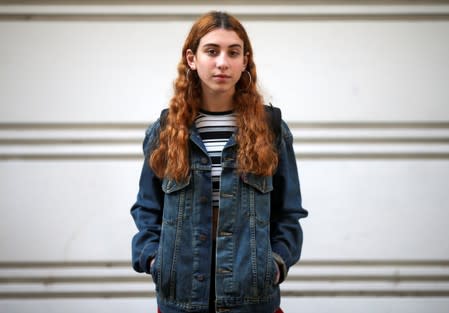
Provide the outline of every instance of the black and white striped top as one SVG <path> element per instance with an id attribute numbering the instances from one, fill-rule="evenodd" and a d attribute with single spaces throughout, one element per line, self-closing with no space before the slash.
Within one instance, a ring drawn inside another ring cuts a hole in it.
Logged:
<path id="1" fill-rule="evenodd" d="M 200 136 L 201 137 L 206 148 L 212 163 L 212 180 L 213 194 L 212 203 L 214 208 L 218 208 L 219 206 L 220 178 L 222 170 L 221 161 L 222 151 L 229 139 L 236 129 L 236 115 L 233 111 L 221 112 L 209 112 L 201 110 L 195 120 L 195 124 Z"/>

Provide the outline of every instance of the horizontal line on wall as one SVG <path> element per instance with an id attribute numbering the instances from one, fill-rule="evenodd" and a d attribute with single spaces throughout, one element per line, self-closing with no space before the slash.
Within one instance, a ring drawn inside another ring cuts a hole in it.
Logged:
<path id="1" fill-rule="evenodd" d="M 449 137 L 445 138 L 431 138 L 409 137 L 394 137 L 385 138 L 379 137 L 343 137 L 335 138 L 331 137 L 311 138 L 305 138 L 299 137 L 294 140 L 297 144 L 305 143 L 310 144 L 326 143 L 327 144 L 449 144 Z M 0 145 L 2 142 L 0 139 Z"/>
<path id="2" fill-rule="evenodd" d="M 333 129 L 449 129 L 449 121 L 444 120 L 428 121 L 337 121 L 290 121 L 286 121 L 290 128 Z M 17 131 L 24 130 L 78 130 L 82 129 L 107 130 L 123 129 L 128 130 L 144 130 L 152 123 L 140 122 L 52 122 L 0 122 L 0 130 L 13 130 Z"/>
<path id="3" fill-rule="evenodd" d="M 350 290 L 322 291 L 318 290 L 310 291 L 281 291 L 282 297 L 449 297 L 449 290 L 380 290 Z"/>
<path id="4" fill-rule="evenodd" d="M 352 153 L 324 153 L 296 153 L 295 155 L 297 160 L 362 160 L 449 160 L 449 153 L 374 153 L 360 153 L 356 152 Z M 144 157 L 140 154 L 115 154 L 110 153 L 106 154 L 0 154 L 0 161 L 20 160 L 25 161 L 100 161 L 104 160 L 123 161 L 141 161 Z"/>
<path id="5" fill-rule="evenodd" d="M 449 267 L 449 259 L 421 259 L 397 260 L 393 259 L 375 260 L 359 260 L 355 259 L 341 260 L 314 260 L 306 259 L 299 262 L 294 266 L 333 267 L 380 267 L 389 266 L 412 267 Z M 87 260 L 85 261 L 8 261 L 0 261 L 0 269 L 23 268 L 21 269 L 34 268 L 98 268 L 96 267 L 105 268 L 131 267 L 131 262 L 122 260 L 123 261 L 95 261 Z"/>
<path id="6" fill-rule="evenodd" d="M 11 160 L 36 161 L 46 161 L 44 160 L 53 161 L 100 161 L 104 160 L 125 161 L 130 160 L 135 161 L 143 159 L 142 155 L 138 154 L 114 154 L 110 153 L 104 154 L 86 154 L 79 153 L 75 154 L 0 154 L 0 161 Z"/>
<path id="7" fill-rule="evenodd" d="M 390 260 L 302 260 L 299 262 L 299 266 L 321 266 L 332 267 L 336 266 L 341 267 L 361 267 L 369 266 L 378 267 L 389 266 L 412 267 L 449 267 L 449 260 L 445 259 L 435 260 L 395 260 Z M 1 262 L 0 265 L 1 268 Z"/>
<path id="8" fill-rule="evenodd" d="M 142 143 L 143 138 L 137 139 L 129 139 L 107 138 L 86 138 L 74 139 L 70 138 L 64 139 L 53 138 L 45 139 L 36 138 L 32 139 L 0 139 L 0 145 L 64 145 L 68 144 L 81 145 L 112 145 L 133 144 L 133 145 Z"/>
<path id="9" fill-rule="evenodd" d="M 81 291 L 77 292 L 45 292 L 47 291 L 39 292 L 0 292 L 0 299 L 74 299 L 81 298 L 85 299 L 96 298 L 142 298 L 155 297 L 155 291 L 147 291 L 89 291 L 85 292 Z"/>
<path id="10" fill-rule="evenodd" d="M 289 275 L 288 278 L 289 281 L 314 282 L 389 282 L 393 283 L 410 282 L 444 282 L 449 283 L 449 275 Z"/>
<path id="11" fill-rule="evenodd" d="M 81 5 L 85 4 L 94 5 L 110 5 L 131 4 L 135 5 L 150 4 L 178 5 L 185 4 L 185 0 L 0 0 L 0 4 L 17 5 L 48 5 L 52 4 L 63 5 Z M 448 4 L 449 0 L 363 0 L 363 4 L 368 5 L 378 5 L 382 4 L 395 5 L 417 5 L 440 4 Z M 318 2 L 322 5 L 341 5 L 360 4 L 360 0 L 289 0 L 277 0 L 275 4 L 282 5 L 298 5 L 315 4 Z M 250 4 L 254 5 L 273 4 L 273 0 L 226 0 L 226 4 L 233 4 L 246 5 Z M 189 0 L 189 4 L 193 5 L 198 4 L 204 4 L 204 0 Z"/>
<path id="12" fill-rule="evenodd" d="M 383 138 L 381 137 L 341 137 L 337 138 L 331 137 L 309 138 L 299 137 L 294 140 L 295 144 L 376 144 L 449 144 L 449 137 L 436 138 L 408 137 Z M 142 138 L 138 139 L 94 138 L 70 139 L 59 139 L 55 138 L 43 139 L 38 138 L 30 139 L 4 139 L 0 138 L 0 145 L 49 145 L 65 145 L 69 144 L 78 145 L 140 145 L 142 142 Z"/>
<path id="13" fill-rule="evenodd" d="M 131 262 L 127 261 L 36 261 L 25 261 L 12 261 L 8 262 L 2 261 L 0 264 L 0 269 L 9 269 L 14 268 L 14 269 L 45 268 L 87 268 L 85 267 L 94 268 L 104 268 L 127 267 L 131 267 Z M 445 261 L 449 264 L 449 260 Z"/>
<path id="14" fill-rule="evenodd" d="M 449 296 L 449 260 L 444 259 L 428 260 L 303 260 L 291 268 L 288 276 L 281 289 L 284 297 L 444 297 Z M 130 261 L 92 261 L 14 262 L 0 262 L 0 299 L 67 299 L 76 298 L 80 299 L 101 298 L 142 298 L 155 297 L 154 286 L 148 275 L 135 273 L 132 269 Z"/>
<path id="15" fill-rule="evenodd" d="M 427 297 L 449 297 L 449 290 L 363 290 L 337 290 L 333 291 L 323 290 L 299 291 L 291 290 L 283 291 L 282 289 L 281 293 L 283 297 L 411 297 L 416 298 Z M 25 300 L 36 299 L 80 299 L 103 298 L 144 298 L 155 297 L 155 291 L 89 291 L 87 292 L 0 292 L 0 299 L 21 299 Z"/>
<path id="16" fill-rule="evenodd" d="M 287 121 L 290 128 L 296 128 L 329 129 L 449 129 L 449 121 L 353 121 L 325 122 L 319 121 L 311 122 Z"/>
<path id="17" fill-rule="evenodd" d="M 449 153 L 437 153 L 439 152 L 431 153 L 375 153 L 361 153 L 357 152 L 351 153 L 327 153 L 296 153 L 295 155 L 297 159 L 304 160 L 445 160 L 449 159 Z"/>
<path id="18" fill-rule="evenodd" d="M 423 122 L 417 121 L 413 122 L 287 122 L 293 134 L 296 154 L 297 159 L 314 160 L 352 160 L 356 159 L 367 160 L 400 160 L 407 159 L 412 160 L 427 159 L 445 160 L 449 158 L 449 121 Z M 130 123 L 0 123 L 0 160 L 142 160 L 142 142 L 147 125 L 143 123 Z"/>
<path id="19" fill-rule="evenodd" d="M 412 282 L 420 282 L 449 283 L 449 275 L 362 275 L 301 275 L 295 274 L 288 276 L 288 281 L 311 282 L 389 282 L 393 283 Z M 123 283 L 148 283 L 148 277 L 141 275 L 123 276 L 125 275 L 115 276 L 105 276 L 93 275 L 91 276 L 57 276 L 49 277 L 0 277 L 0 284 L 40 284 L 44 285 L 59 284 L 97 284 L 114 283 L 118 284 Z"/>
<path id="20" fill-rule="evenodd" d="M 28 130 L 68 130 L 91 129 L 98 130 L 131 129 L 145 130 L 151 123 L 133 122 L 126 123 L 116 122 L 59 122 L 39 122 L 19 123 L 21 122 L 14 123 L 2 122 L 0 125 L 0 130 L 11 130 L 15 131 Z"/>
<path id="21" fill-rule="evenodd" d="M 449 19 L 449 3 L 428 3 L 419 5 L 407 3 L 390 4 L 380 3 L 363 4 L 357 3 L 336 4 L 294 3 L 277 4 L 272 2 L 263 4 L 259 3 L 220 4 L 208 3 L 199 3 L 186 5 L 185 3 L 173 5 L 164 3 L 154 4 L 119 4 L 111 5 L 107 3 L 94 5 L 73 4 L 61 5 L 51 4 L 41 5 L 23 4 L 0 6 L 0 19 L 5 20 L 40 21 L 148 21 L 154 20 L 165 21 L 195 20 L 201 13 L 217 9 L 231 12 L 242 20 L 271 20 L 275 21 L 292 20 L 387 20 L 437 21 Z"/>
<path id="22" fill-rule="evenodd" d="M 422 21 L 449 21 L 449 14 L 442 13 L 424 14 L 336 14 L 329 15 L 323 14 L 312 14 L 257 14 L 234 14 L 243 21 L 413 21 L 417 22 Z M 156 15 L 144 14 L 53 14 L 10 14 L 0 13 L 0 21 L 19 21 L 36 22 L 43 21 L 66 22 L 74 21 L 85 22 L 108 22 L 165 21 L 183 21 L 192 21 L 199 16 L 199 13 L 195 14 L 160 14 Z"/>

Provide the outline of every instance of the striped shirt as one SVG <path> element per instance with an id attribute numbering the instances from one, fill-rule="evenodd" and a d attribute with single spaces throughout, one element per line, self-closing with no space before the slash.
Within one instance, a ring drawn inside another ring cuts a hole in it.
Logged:
<path id="1" fill-rule="evenodd" d="M 221 162 L 223 149 L 229 139 L 236 129 L 236 114 L 231 111 L 223 112 L 208 112 L 201 110 L 195 120 L 195 124 L 200 136 L 202 139 L 212 163 L 212 184 L 213 192 L 212 203 L 214 208 L 219 208 L 220 179 L 222 168 Z"/>

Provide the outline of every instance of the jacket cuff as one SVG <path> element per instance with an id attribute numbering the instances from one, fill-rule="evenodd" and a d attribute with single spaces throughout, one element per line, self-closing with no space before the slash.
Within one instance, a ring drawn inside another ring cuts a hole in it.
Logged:
<path id="1" fill-rule="evenodd" d="M 280 255 L 274 252 L 273 253 L 273 257 L 274 259 L 278 265 L 280 272 L 280 276 L 278 284 L 282 283 L 286 278 L 287 276 L 288 270 L 286 265 L 284 261 Z"/>
<path id="2" fill-rule="evenodd" d="M 157 252 L 153 245 L 147 245 L 142 251 L 139 260 L 140 266 L 143 271 L 148 274 L 151 274 L 150 264 L 149 261 L 153 258 L 154 258 Z"/>

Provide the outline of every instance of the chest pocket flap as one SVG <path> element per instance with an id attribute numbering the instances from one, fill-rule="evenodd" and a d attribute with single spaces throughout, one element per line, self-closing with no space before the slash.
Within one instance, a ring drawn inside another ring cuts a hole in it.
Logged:
<path id="1" fill-rule="evenodd" d="M 177 182 L 176 180 L 164 178 L 162 184 L 162 190 L 167 194 L 173 193 L 177 191 L 181 190 L 188 186 L 190 183 L 190 175 L 189 178 L 184 181 L 180 182 Z"/>
<path id="2" fill-rule="evenodd" d="M 264 176 L 256 175 L 251 173 L 247 173 L 242 176 L 242 178 L 243 182 L 251 186 L 257 190 L 262 193 L 267 193 L 272 191 L 273 190 L 273 186 L 272 177 L 270 176 Z"/>

